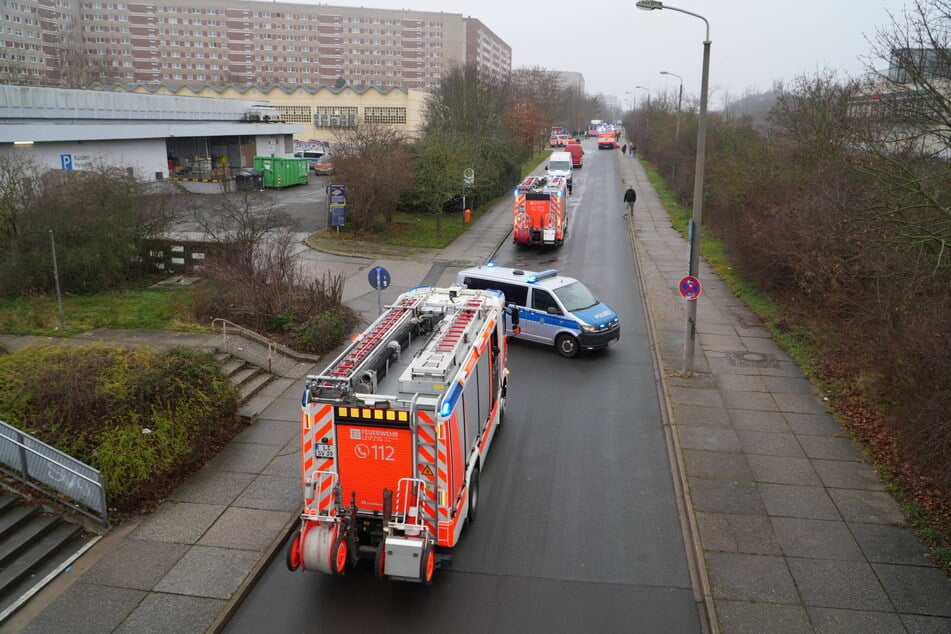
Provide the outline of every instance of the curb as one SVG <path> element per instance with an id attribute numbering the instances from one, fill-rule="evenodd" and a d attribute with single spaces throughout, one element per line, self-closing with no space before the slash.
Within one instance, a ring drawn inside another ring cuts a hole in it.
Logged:
<path id="1" fill-rule="evenodd" d="M 671 468 L 671 472 L 682 532 L 685 544 L 685 550 L 692 589 L 703 631 L 708 634 L 720 633 L 698 528 L 691 498 L 683 456 L 664 373 L 664 366 L 659 347 L 656 327 L 645 292 L 646 282 L 642 260 L 646 258 L 639 247 L 633 217 L 627 216 L 632 247 L 637 264 L 637 275 L 641 290 L 645 318 L 650 335 L 652 364 L 661 408 L 661 416 Z"/>

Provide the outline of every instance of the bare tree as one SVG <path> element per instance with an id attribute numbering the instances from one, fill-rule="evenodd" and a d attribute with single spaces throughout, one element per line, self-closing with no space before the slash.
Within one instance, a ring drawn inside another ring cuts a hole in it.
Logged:
<path id="1" fill-rule="evenodd" d="M 917 0 L 898 17 L 893 16 L 891 26 L 879 30 L 871 41 L 876 56 L 890 60 L 888 70 L 876 70 L 869 61 L 866 67 L 877 82 L 853 100 L 853 122 L 865 124 L 854 126 L 855 144 L 861 151 L 846 157 L 854 166 L 882 184 L 883 205 L 874 211 L 875 218 L 890 226 L 890 234 L 922 252 L 932 263 L 935 271 L 949 266 L 951 243 L 951 193 L 948 189 L 948 165 L 951 160 L 951 29 L 951 3 L 946 0 Z"/>
<path id="2" fill-rule="evenodd" d="M 39 171 L 35 163 L 32 159 L 11 154 L 0 154 L 0 254 L 4 249 L 4 243 L 17 235 L 19 217 L 32 205 L 36 195 L 36 191 L 33 185 L 39 179 Z"/>
<path id="3" fill-rule="evenodd" d="M 280 242 L 281 234 L 290 232 L 294 226 L 290 216 L 282 209 L 275 198 L 266 193 L 244 191 L 217 196 L 211 206 L 195 206 L 190 211 L 191 218 L 204 234 L 204 238 L 218 247 L 221 259 L 227 260 L 229 264 L 247 275 L 254 275 L 272 251 L 270 245 L 272 241 Z"/>
<path id="4" fill-rule="evenodd" d="M 337 148 L 334 160 L 335 181 L 347 186 L 347 206 L 348 222 L 360 229 L 384 230 L 387 224 L 392 222 L 401 195 L 413 187 L 413 171 L 405 136 L 393 126 L 381 123 L 365 122 L 355 128 L 341 128 L 335 134 Z"/>
<path id="5" fill-rule="evenodd" d="M 450 132 L 485 137 L 497 136 L 503 132 L 503 125 L 508 97 L 511 93 L 511 88 L 508 84 L 499 82 L 479 71 L 474 64 L 454 66 L 443 78 L 439 85 L 431 94 L 427 102 L 425 119 L 427 131 Z"/>
<path id="6" fill-rule="evenodd" d="M 115 60 L 111 55 L 92 53 L 83 40 L 82 31 L 77 23 L 71 31 L 61 30 L 59 34 L 60 46 L 56 47 L 50 59 L 51 79 L 57 85 L 69 88 L 87 88 L 96 82 L 107 83 L 114 82 L 117 76 Z"/>

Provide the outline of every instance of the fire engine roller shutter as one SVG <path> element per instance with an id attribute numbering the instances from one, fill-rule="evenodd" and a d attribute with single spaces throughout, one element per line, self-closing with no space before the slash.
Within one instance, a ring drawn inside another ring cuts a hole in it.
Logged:
<path id="1" fill-rule="evenodd" d="M 478 416 L 478 400 L 475 391 L 476 386 L 474 381 L 469 381 L 467 385 L 462 397 L 462 411 L 465 423 L 465 446 L 466 456 L 470 455 L 471 450 L 478 438 L 479 421 Z"/>
<path id="2" fill-rule="evenodd" d="M 478 382 L 478 392 L 480 419 L 480 428 L 484 429 L 487 424 L 491 409 L 490 395 L 491 387 L 491 382 L 489 376 L 489 354 L 484 354 L 479 359 L 476 366 L 473 378 L 476 378 Z M 485 351 L 488 352 L 488 346 Z"/>
<path id="3" fill-rule="evenodd" d="M 383 488 L 396 492 L 399 479 L 413 477 L 413 448 L 411 431 L 407 427 L 378 426 L 363 424 L 340 424 L 338 419 L 337 439 L 338 443 L 337 465 L 345 505 L 350 502 L 352 483 L 359 482 L 361 489 L 356 491 L 356 505 L 363 511 L 382 511 Z"/>

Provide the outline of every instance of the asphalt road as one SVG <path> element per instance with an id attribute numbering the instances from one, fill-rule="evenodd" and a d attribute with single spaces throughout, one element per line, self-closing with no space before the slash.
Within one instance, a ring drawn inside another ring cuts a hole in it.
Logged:
<path id="1" fill-rule="evenodd" d="M 282 556 L 275 559 L 227 627 L 228 632 L 292 631 L 385 632 L 700 632 L 701 626 L 692 592 L 662 424 L 659 401 L 630 235 L 624 222 L 615 152 L 589 149 L 583 170 L 576 173 L 569 236 L 561 249 L 526 250 L 507 243 L 499 252 L 495 262 L 533 269 L 554 268 L 582 280 L 621 316 L 621 340 L 605 352 L 584 354 L 576 360 L 561 359 L 551 348 L 515 342 L 510 348 L 510 383 L 506 422 L 487 459 L 481 478 L 479 516 L 428 588 L 414 584 L 376 581 L 367 564 L 343 579 L 286 570 Z"/>

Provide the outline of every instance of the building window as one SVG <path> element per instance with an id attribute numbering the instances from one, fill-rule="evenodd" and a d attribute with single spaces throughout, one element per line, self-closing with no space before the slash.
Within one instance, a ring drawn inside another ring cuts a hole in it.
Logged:
<path id="1" fill-rule="evenodd" d="M 356 127 L 358 122 L 358 108 L 354 106 L 318 106 L 314 108 L 313 123 L 315 127 Z"/>
<path id="2" fill-rule="evenodd" d="M 401 124 L 405 125 L 407 122 L 407 112 L 405 107 L 379 106 L 368 106 L 364 108 L 364 121 L 368 123 L 395 124 Z"/>
<path id="3" fill-rule="evenodd" d="M 289 123 L 300 123 L 307 124 L 311 123 L 311 106 L 284 106 L 278 105 L 277 108 L 281 111 L 283 121 Z"/>

